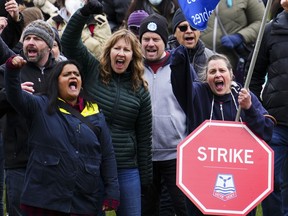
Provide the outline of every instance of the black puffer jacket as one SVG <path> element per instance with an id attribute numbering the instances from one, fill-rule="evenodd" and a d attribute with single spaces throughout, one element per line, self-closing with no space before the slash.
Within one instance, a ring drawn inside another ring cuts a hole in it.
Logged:
<path id="1" fill-rule="evenodd" d="M 260 98 L 262 86 L 265 82 L 266 74 L 267 76 L 267 82 L 263 91 L 262 98 L 262 103 L 269 113 L 276 118 L 278 124 L 288 126 L 288 100 L 287 102 L 288 94 L 288 54 L 287 50 L 288 46 L 288 12 L 283 11 L 271 22 L 266 25 L 265 30 L 252 77 L 250 86 L 250 90 Z"/>

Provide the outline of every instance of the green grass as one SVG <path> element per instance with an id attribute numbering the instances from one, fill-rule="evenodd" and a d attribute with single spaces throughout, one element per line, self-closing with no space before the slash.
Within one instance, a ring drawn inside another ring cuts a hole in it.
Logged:
<path id="1" fill-rule="evenodd" d="M 262 210 L 261 205 L 258 205 L 257 208 L 256 216 L 262 216 Z"/>

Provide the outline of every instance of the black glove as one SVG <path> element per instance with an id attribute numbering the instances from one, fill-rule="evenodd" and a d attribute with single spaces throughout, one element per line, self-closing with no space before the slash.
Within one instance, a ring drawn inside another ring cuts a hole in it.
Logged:
<path id="1" fill-rule="evenodd" d="M 84 16 L 88 16 L 92 14 L 99 14 L 103 13 L 103 5 L 97 0 L 88 0 L 88 1 L 80 10 L 81 14 Z"/>

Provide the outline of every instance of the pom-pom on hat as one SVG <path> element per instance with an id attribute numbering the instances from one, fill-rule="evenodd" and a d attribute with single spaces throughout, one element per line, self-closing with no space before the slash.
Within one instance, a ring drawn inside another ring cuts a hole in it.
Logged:
<path id="1" fill-rule="evenodd" d="M 168 39 L 168 23 L 165 17 L 162 16 L 156 13 L 154 13 L 145 18 L 140 25 L 139 36 L 141 42 L 142 37 L 145 32 L 153 32 L 159 34 L 166 46 Z"/>
<path id="2" fill-rule="evenodd" d="M 177 27 L 181 22 L 186 21 L 186 19 L 181 9 L 179 8 L 178 8 L 175 13 L 172 20 L 173 32 L 174 34 L 175 32 Z"/>
<path id="3" fill-rule="evenodd" d="M 133 12 L 129 15 L 127 22 L 127 25 L 128 27 L 132 25 L 133 26 L 137 26 L 138 28 L 143 20 L 144 19 L 150 15 L 145 11 L 143 10 L 137 10 Z"/>
<path id="4" fill-rule="evenodd" d="M 26 26 L 23 31 L 22 35 L 23 41 L 27 35 L 35 35 L 43 39 L 51 49 L 52 49 L 55 36 L 54 32 L 52 28 L 46 21 L 40 20 L 35 20 Z"/>

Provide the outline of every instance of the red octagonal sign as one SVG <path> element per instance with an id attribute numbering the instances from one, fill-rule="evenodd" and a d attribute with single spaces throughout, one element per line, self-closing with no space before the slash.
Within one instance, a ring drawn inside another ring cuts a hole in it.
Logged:
<path id="1" fill-rule="evenodd" d="M 177 185 L 186 195 L 204 214 L 215 215 L 245 215 L 255 207 L 268 195 L 273 191 L 273 178 L 274 156 L 273 151 L 263 140 L 259 138 L 243 123 L 223 121 L 210 121 L 208 120 L 204 122 L 184 140 L 178 145 L 177 154 Z"/>

